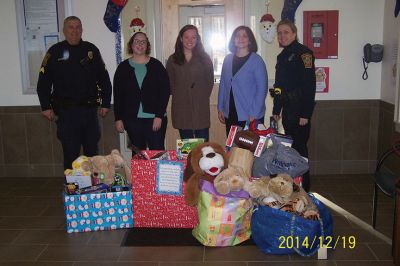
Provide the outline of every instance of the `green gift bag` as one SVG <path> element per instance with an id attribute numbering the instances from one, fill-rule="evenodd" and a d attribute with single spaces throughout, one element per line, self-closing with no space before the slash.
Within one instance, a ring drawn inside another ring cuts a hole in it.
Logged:
<path id="1" fill-rule="evenodd" d="M 243 191 L 236 192 L 232 192 L 226 195 L 219 194 L 215 189 L 213 184 L 206 181 L 202 181 L 201 185 L 201 190 L 197 207 L 198 211 L 199 223 L 193 230 L 192 233 L 195 238 L 205 246 L 212 246 L 219 247 L 236 245 L 250 238 L 251 233 L 250 222 L 252 211 L 252 202 L 247 192 Z"/>

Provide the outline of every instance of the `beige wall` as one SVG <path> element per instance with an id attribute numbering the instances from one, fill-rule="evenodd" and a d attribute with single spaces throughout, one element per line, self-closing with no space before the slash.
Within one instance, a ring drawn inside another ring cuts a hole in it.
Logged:
<path id="1" fill-rule="evenodd" d="M 382 64 L 381 94 L 381 99 L 389 103 L 394 104 L 395 100 L 395 86 L 396 86 L 394 73 L 395 69 L 396 60 L 398 56 L 399 43 L 400 35 L 400 21 L 399 17 L 395 18 L 394 13 L 395 1 L 385 1 L 384 29 L 383 34 L 384 56 Z"/>

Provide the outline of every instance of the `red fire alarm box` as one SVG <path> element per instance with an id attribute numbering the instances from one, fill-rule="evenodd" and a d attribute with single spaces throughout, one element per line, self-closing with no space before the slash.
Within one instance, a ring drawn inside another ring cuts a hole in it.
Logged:
<path id="1" fill-rule="evenodd" d="M 303 41 L 304 45 L 308 46 L 314 53 L 315 58 L 320 59 L 334 59 L 338 58 L 338 10 L 331 10 L 327 11 L 304 11 L 304 18 Z"/>

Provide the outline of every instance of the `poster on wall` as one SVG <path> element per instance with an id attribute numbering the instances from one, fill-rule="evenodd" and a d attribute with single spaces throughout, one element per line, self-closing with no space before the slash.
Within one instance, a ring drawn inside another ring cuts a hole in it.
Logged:
<path id="1" fill-rule="evenodd" d="M 315 68 L 316 82 L 316 92 L 319 93 L 328 93 L 329 87 L 329 67 L 317 67 Z"/>

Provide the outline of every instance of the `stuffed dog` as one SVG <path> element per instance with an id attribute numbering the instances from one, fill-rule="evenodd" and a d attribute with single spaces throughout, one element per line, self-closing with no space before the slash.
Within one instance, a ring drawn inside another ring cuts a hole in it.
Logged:
<path id="1" fill-rule="evenodd" d="M 206 142 L 196 146 L 190 153 L 187 159 L 187 167 L 185 170 L 184 178 L 186 182 L 185 200 L 188 205 L 193 206 L 197 204 L 200 192 L 199 185 L 201 180 L 205 180 L 213 183 L 215 178 L 221 171 L 227 167 L 228 161 L 223 147 L 218 144 L 210 142 Z"/>

